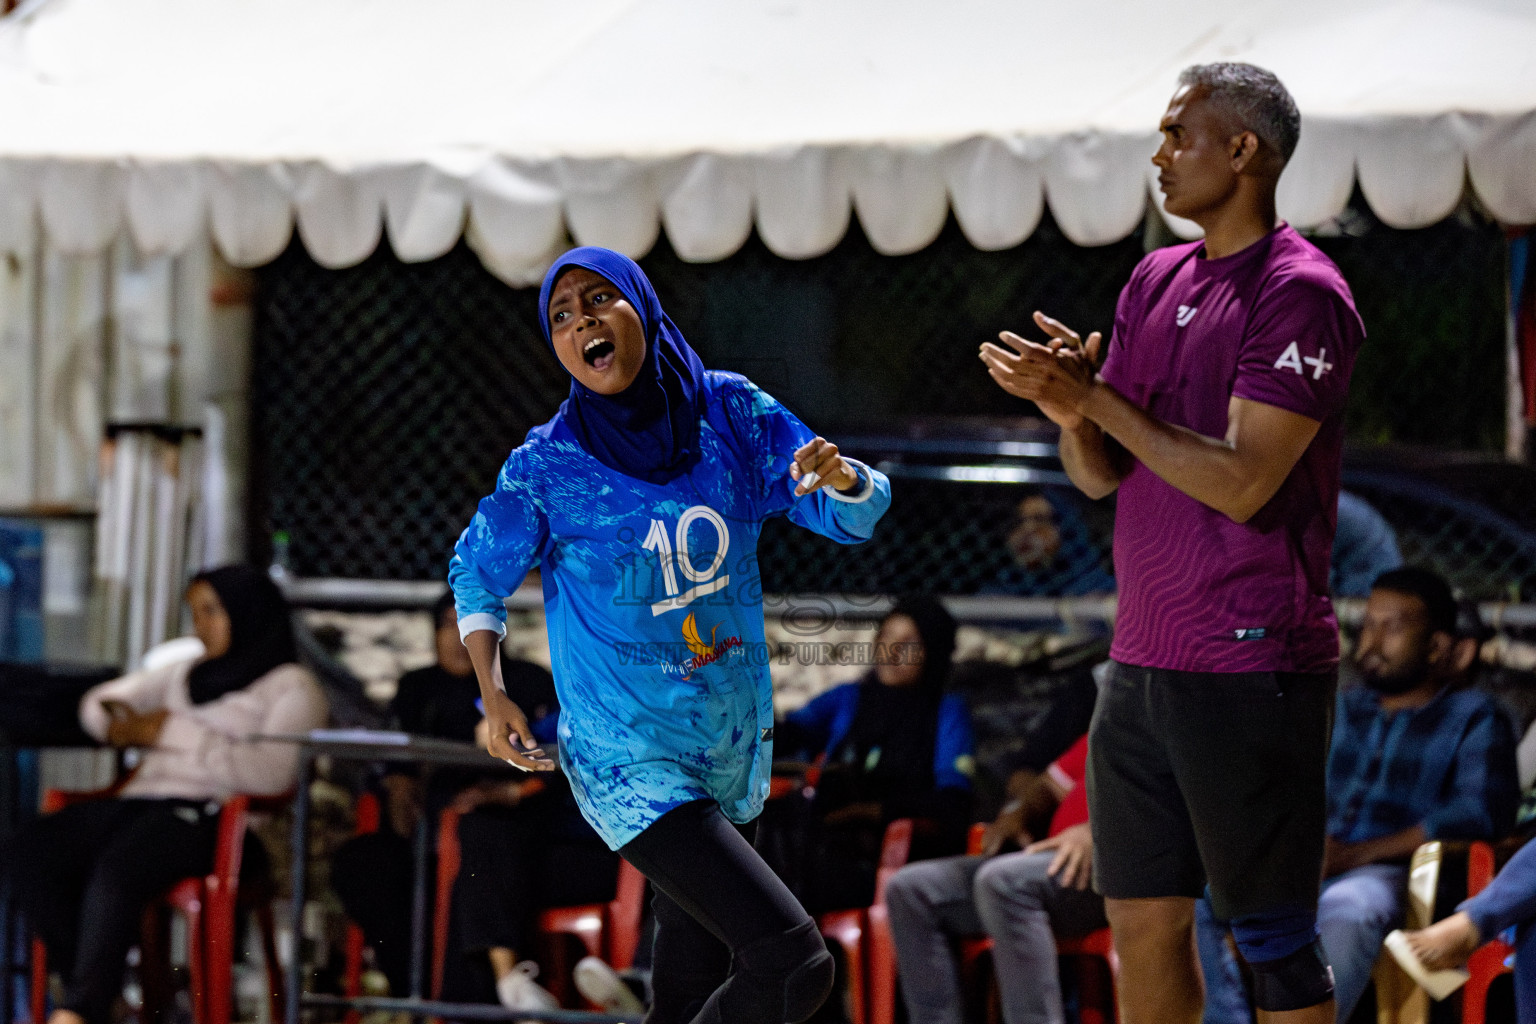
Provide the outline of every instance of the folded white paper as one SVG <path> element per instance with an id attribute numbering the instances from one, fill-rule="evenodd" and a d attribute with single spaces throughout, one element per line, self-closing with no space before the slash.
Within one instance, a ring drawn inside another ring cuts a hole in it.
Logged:
<path id="1" fill-rule="evenodd" d="M 1461 969 L 1428 970 L 1417 957 L 1408 942 L 1403 930 L 1394 930 L 1385 939 L 1384 945 L 1405 972 L 1435 1000 L 1440 1001 L 1458 990 L 1469 978 L 1468 972 Z"/>

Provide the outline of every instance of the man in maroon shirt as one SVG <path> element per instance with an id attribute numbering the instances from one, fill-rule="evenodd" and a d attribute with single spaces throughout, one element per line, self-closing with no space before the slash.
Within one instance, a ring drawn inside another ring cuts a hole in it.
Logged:
<path id="1" fill-rule="evenodd" d="M 1037 312 L 1035 321 L 1051 338 L 1042 346 L 1006 331 L 980 353 L 994 379 L 1010 393 L 1033 401 L 1061 427 L 1061 460 L 1074 483 L 1092 498 L 1118 491 L 1114 554 L 1119 600 L 1111 677 L 1100 696 L 1091 733 L 1088 781 L 1099 882 L 1121 960 L 1122 1019 L 1128 1024 L 1199 1021 L 1203 994 L 1192 942 L 1194 901 L 1207 887 L 1217 916 L 1228 921 L 1251 971 L 1261 1021 L 1332 1022 L 1332 977 L 1317 940 L 1316 907 L 1323 848 L 1325 765 L 1338 658 L 1337 627 L 1328 596 L 1328 562 L 1335 527 L 1347 384 L 1364 332 L 1347 286 L 1332 262 L 1276 217 L 1275 185 L 1299 135 L 1299 114 L 1285 87 L 1270 72 L 1240 63 L 1187 68 L 1161 124 L 1163 144 L 1154 158 L 1168 211 L 1202 226 L 1204 241 L 1157 250 L 1142 261 L 1122 293 L 1104 366 L 1096 376 L 1100 344 Z"/>

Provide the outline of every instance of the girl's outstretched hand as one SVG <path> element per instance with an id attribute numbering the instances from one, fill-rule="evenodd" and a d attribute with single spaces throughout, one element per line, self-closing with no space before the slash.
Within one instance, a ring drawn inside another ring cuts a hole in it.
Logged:
<path id="1" fill-rule="evenodd" d="M 485 746 L 491 755 L 525 771 L 550 771 L 556 768 L 555 762 L 546 755 L 533 737 L 524 713 L 505 693 L 501 672 L 498 634 L 490 630 L 476 630 L 465 637 L 463 641 L 472 661 L 480 688 L 486 729 Z"/>
<path id="2" fill-rule="evenodd" d="M 532 735 L 526 717 L 517 704 L 496 688 L 484 702 L 487 727 L 487 750 L 493 756 L 526 771 L 553 771 L 557 765 L 542 749 Z"/>
<path id="3" fill-rule="evenodd" d="M 840 455 L 836 445 L 818 436 L 796 451 L 790 471 L 791 478 L 798 482 L 794 495 L 799 497 L 829 485 L 844 491 L 854 490 L 859 484 L 858 472 Z"/>

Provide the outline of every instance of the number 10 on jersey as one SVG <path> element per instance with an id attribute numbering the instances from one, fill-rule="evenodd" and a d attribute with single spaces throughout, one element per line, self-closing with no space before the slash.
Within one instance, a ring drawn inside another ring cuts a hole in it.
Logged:
<path id="1" fill-rule="evenodd" d="M 725 588 L 730 582 L 730 574 L 716 575 L 725 564 L 730 540 L 728 528 L 722 516 L 709 506 L 697 505 L 689 508 L 679 517 L 675 529 L 675 541 L 663 520 L 653 519 L 641 548 L 658 553 L 667 598 L 650 605 L 654 617 L 684 607 L 696 600 Z M 700 519 L 714 528 L 717 540 L 710 563 L 702 569 L 696 567 L 690 554 L 689 529 Z M 679 572 L 692 585 L 686 590 L 681 590 Z"/>

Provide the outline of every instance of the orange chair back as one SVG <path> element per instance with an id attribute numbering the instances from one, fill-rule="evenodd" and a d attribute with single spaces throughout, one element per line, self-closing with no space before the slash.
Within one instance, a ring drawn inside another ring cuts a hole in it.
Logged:
<path id="1" fill-rule="evenodd" d="M 355 805 L 355 822 L 354 835 L 374 834 L 379 830 L 381 822 L 381 807 L 380 802 L 376 794 L 365 791 L 359 795 Z"/>
<path id="2" fill-rule="evenodd" d="M 348 922 L 344 940 L 344 973 L 343 984 L 344 994 L 350 997 L 357 997 L 362 993 L 361 978 L 365 937 L 360 927 L 354 922 Z M 359 795 L 355 804 L 355 820 L 354 835 L 368 835 L 376 833 L 380 826 L 380 802 L 374 793 L 366 791 Z M 358 1024 L 362 1016 L 360 1011 L 350 1010 L 343 1015 L 344 1024 Z"/>
<path id="3" fill-rule="evenodd" d="M 968 832 L 966 853 L 971 856 L 981 856 L 987 824 L 983 822 L 977 822 L 972 825 Z"/>
<path id="4" fill-rule="evenodd" d="M 887 1024 L 894 1019 L 895 978 L 894 951 L 884 899 L 887 884 L 891 876 L 907 863 L 910 856 L 915 823 L 912 818 L 890 821 L 884 833 L 873 904 L 869 907 L 838 910 L 821 915 L 818 924 L 825 938 L 837 944 L 843 952 L 847 978 L 847 1004 L 852 1024 Z"/>
<path id="5" fill-rule="evenodd" d="M 448 941 L 452 890 L 461 866 L 461 849 L 458 832 L 459 814 L 451 806 L 442 812 L 438 822 L 437 848 L 437 874 L 433 920 L 433 965 L 431 993 L 433 998 L 439 998 L 442 991 L 445 966 L 445 953 Z"/>

